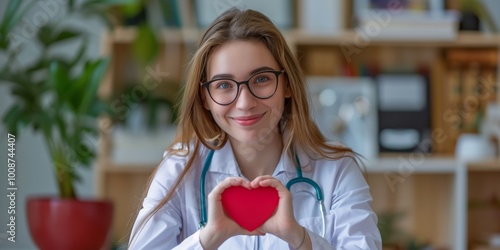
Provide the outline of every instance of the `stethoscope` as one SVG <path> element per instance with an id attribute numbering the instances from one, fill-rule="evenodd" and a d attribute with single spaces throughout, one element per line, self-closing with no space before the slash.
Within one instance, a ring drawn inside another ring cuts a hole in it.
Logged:
<path id="1" fill-rule="evenodd" d="M 325 238 L 326 228 L 326 210 L 324 204 L 323 194 L 320 186 L 316 182 L 309 178 L 303 177 L 299 159 L 295 153 L 295 156 L 297 163 L 296 167 L 297 177 L 290 180 L 286 185 L 287 189 L 290 190 L 293 185 L 299 183 L 306 183 L 310 185 L 315 189 L 316 195 L 315 195 L 310 192 L 305 190 L 304 190 L 298 192 L 305 192 L 316 198 L 319 204 L 321 212 L 322 220 L 322 237 Z M 200 198 L 201 214 L 200 229 L 206 225 L 207 219 L 205 186 L 206 174 L 209 168 L 214 154 L 214 150 L 210 150 L 204 164 L 201 175 L 200 182 Z"/>

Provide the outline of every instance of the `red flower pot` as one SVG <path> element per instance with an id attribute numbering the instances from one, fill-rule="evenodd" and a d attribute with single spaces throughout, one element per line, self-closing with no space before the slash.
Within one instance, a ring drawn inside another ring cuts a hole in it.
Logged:
<path id="1" fill-rule="evenodd" d="M 37 246 L 42 250 L 64 249 L 87 250 L 93 249 L 97 250 L 102 248 L 106 242 L 111 227 L 113 206 L 111 202 L 107 201 L 48 198 L 40 198 L 29 198 L 27 204 L 27 212 L 29 228 L 32 237 Z"/>

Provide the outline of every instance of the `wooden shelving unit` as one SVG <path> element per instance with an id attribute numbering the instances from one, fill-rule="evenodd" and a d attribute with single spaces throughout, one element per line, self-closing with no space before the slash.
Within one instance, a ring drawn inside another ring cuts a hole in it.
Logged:
<path id="1" fill-rule="evenodd" d="M 428 242 L 435 246 L 450 249 L 486 249 L 467 244 L 469 239 L 476 237 L 469 232 L 482 230 L 470 223 L 471 217 L 478 217 L 468 213 L 469 194 L 472 198 L 481 198 L 483 192 L 493 193 L 500 188 L 500 159 L 493 159 L 468 163 L 455 159 L 453 154 L 385 154 L 374 160 L 365 162 L 367 178 L 374 198 L 373 207 L 376 212 L 403 212 L 408 215 L 401 222 L 401 229 L 413 235 L 421 242 Z M 447 41 L 411 40 L 413 41 L 372 39 L 359 55 L 352 56 L 352 64 L 377 61 L 382 65 L 389 65 L 398 60 L 417 60 L 421 63 L 426 63 L 431 67 L 431 96 L 433 105 L 432 112 L 433 128 L 445 128 L 442 118 L 444 107 L 440 105 L 445 90 L 440 82 L 447 73 L 447 67 L 443 59 L 445 50 L 456 48 L 496 48 L 500 50 L 500 34 L 487 35 L 471 32 L 461 32 L 455 40 Z M 113 230 L 115 240 L 124 235 L 140 197 L 156 164 L 130 165 L 119 165 L 112 162 L 109 156 L 113 146 L 110 137 L 105 135 L 102 140 L 96 175 L 98 186 L 98 195 L 115 201 L 115 214 Z M 297 56 L 306 74 L 334 76 L 338 74 L 335 65 L 347 63 L 340 50 L 340 46 L 356 46 L 356 33 L 350 30 L 335 36 L 313 35 L 301 30 L 289 30 L 283 32 L 291 48 Z M 100 92 L 101 96 L 109 96 L 121 90 L 127 77 L 131 77 L 130 69 L 135 69 L 137 78 L 145 71 L 137 69 L 130 52 L 130 47 L 136 35 L 135 28 L 116 28 L 114 32 L 103 36 L 103 53 L 114 58 Z M 166 29 L 162 31 L 160 55 L 156 63 L 171 73 L 171 78 L 178 81 L 183 79 L 186 65 L 202 34 L 202 30 L 191 29 Z M 479 218 L 481 222 L 489 220 L 480 214 Z M 325 69 L 325 65 L 333 66 Z"/>

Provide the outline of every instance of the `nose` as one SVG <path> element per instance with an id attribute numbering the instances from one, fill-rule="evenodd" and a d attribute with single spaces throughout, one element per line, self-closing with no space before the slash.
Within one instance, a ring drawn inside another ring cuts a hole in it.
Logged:
<path id="1" fill-rule="evenodd" d="M 236 108 L 243 110 L 247 110 L 253 108 L 257 103 L 256 97 L 252 94 L 246 85 L 241 85 L 240 88 L 240 92 L 238 96 L 236 102 Z"/>

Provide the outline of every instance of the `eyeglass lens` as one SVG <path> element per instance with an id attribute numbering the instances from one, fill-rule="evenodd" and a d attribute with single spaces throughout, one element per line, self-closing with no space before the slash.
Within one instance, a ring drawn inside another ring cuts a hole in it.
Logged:
<path id="1" fill-rule="evenodd" d="M 253 75 L 248 81 L 248 86 L 251 93 L 258 98 L 265 99 L 271 97 L 275 92 L 277 87 L 278 81 L 278 75 L 274 72 L 263 72 Z M 212 82 L 209 86 L 209 91 L 210 95 L 214 101 L 220 104 L 228 104 L 234 101 L 237 97 L 239 90 L 238 84 L 235 80 L 229 79 L 221 79 Z"/>

